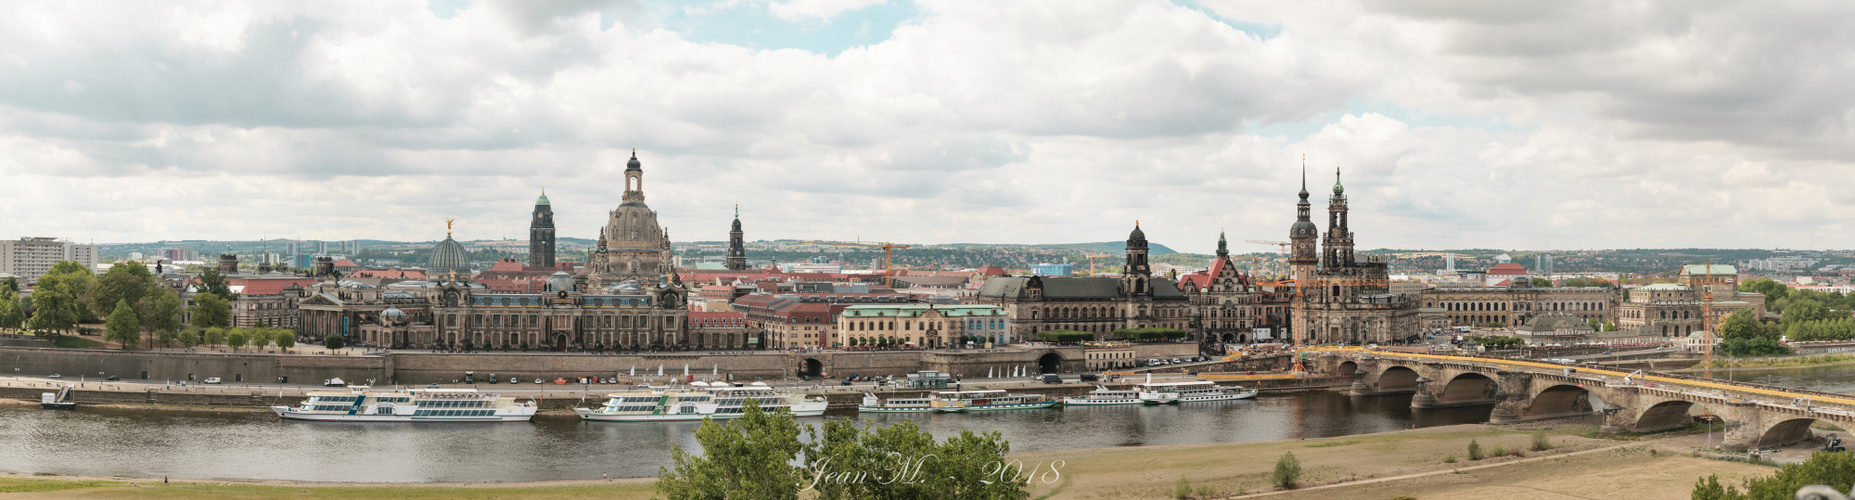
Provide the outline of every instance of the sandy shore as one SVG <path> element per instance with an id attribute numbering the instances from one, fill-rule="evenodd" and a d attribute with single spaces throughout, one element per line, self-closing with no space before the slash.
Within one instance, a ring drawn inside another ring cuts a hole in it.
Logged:
<path id="1" fill-rule="evenodd" d="M 1401 495 L 1423 498 L 1600 498 L 1624 491 L 1632 499 L 1687 498 L 1697 478 L 1719 473 L 1723 483 L 1735 484 L 1747 477 L 1770 474 L 1770 467 L 1692 457 L 1691 452 L 1702 445 L 1700 436 L 1667 436 L 1631 441 L 1589 436 L 1593 423 L 1560 423 L 1541 426 L 1462 425 L 1320 439 L 1049 451 L 1010 455 L 1026 468 L 1041 471 L 1028 485 L 1034 497 L 1100 499 L 1172 498 L 1182 477 L 1201 499 L 1263 495 L 1272 498 L 1384 498 Z M 539 499 L 585 497 L 644 499 L 654 495 L 653 478 L 509 483 L 314 483 L 281 481 L 172 480 L 131 478 L 0 475 L 0 490 L 10 498 L 484 498 Z M 1303 485 L 1295 491 L 1279 491 L 1268 484 L 1273 465 L 1283 453 L 1293 453 L 1303 465 Z M 1486 451 L 1527 449 L 1535 429 L 1546 429 L 1553 450 L 1475 461 L 1467 460 L 1466 447 L 1472 438 Z"/>

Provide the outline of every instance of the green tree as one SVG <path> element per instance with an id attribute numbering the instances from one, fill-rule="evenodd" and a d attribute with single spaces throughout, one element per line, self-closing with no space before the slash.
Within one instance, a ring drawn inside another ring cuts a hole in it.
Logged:
<path id="1" fill-rule="evenodd" d="M 1301 473 L 1301 467 L 1298 461 L 1290 452 L 1286 452 L 1276 463 L 1272 476 L 1272 484 L 1283 489 L 1292 489 L 1296 487 Z"/>
<path id="2" fill-rule="evenodd" d="M 1549 288 L 1553 287 L 1553 283 L 1551 280 L 1543 278 L 1531 278 L 1530 283 L 1533 288 Z"/>
<path id="3" fill-rule="evenodd" d="M 801 486 L 809 483 L 806 469 L 792 465 L 803 447 L 798 439 L 799 427 L 789 412 L 765 412 L 750 398 L 742 416 L 723 424 L 707 418 L 694 434 L 703 451 L 699 457 L 680 448 L 673 450 L 671 467 L 660 467 L 656 491 L 671 500 L 712 499 L 796 499 Z"/>
<path id="4" fill-rule="evenodd" d="M 216 327 L 210 327 L 205 329 L 202 338 L 205 345 L 213 346 L 222 345 L 227 341 L 227 329 Z"/>
<path id="5" fill-rule="evenodd" d="M 15 329 L 21 327 L 24 321 L 24 313 L 19 296 L 16 291 L 0 286 L 0 329 Z"/>
<path id="6" fill-rule="evenodd" d="M 226 336 L 226 345 L 235 351 L 245 346 L 249 340 L 246 330 L 239 328 L 234 328 L 229 330 Z"/>
<path id="7" fill-rule="evenodd" d="M 1765 356 L 1789 354 L 1790 350 L 1775 339 L 1767 337 L 1756 337 L 1752 338 L 1725 339 L 1720 343 L 1720 350 L 1730 356 Z"/>
<path id="8" fill-rule="evenodd" d="M 177 294 L 158 288 L 151 290 L 151 294 L 147 299 L 151 304 L 145 326 L 164 344 L 174 341 L 175 334 L 181 324 L 182 304 Z"/>
<path id="9" fill-rule="evenodd" d="M 127 299 L 119 299 L 113 311 L 107 318 L 105 340 L 119 342 L 125 350 L 139 343 L 141 328 L 140 321 Z"/>
<path id="10" fill-rule="evenodd" d="M 1742 309 L 1729 315 L 1719 326 L 1719 332 L 1722 339 L 1747 339 L 1764 337 L 1768 331 L 1753 317 L 1751 309 Z"/>
<path id="11" fill-rule="evenodd" d="M 274 333 L 265 328 L 254 328 L 249 331 L 248 342 L 253 348 L 261 350 L 272 342 L 275 337 Z"/>
<path id="12" fill-rule="evenodd" d="M 1091 341 L 1095 339 L 1095 335 L 1093 333 L 1070 330 L 1049 330 L 1036 333 L 1036 337 L 1040 340 L 1059 343 L 1069 343 Z"/>
<path id="13" fill-rule="evenodd" d="M 1716 474 L 1698 481 L 1690 497 L 1696 500 L 1788 500 L 1794 498 L 1798 489 L 1808 485 L 1824 485 L 1839 491 L 1848 491 L 1855 482 L 1855 454 L 1847 453 L 1818 452 L 1805 462 L 1785 465 L 1769 477 L 1747 479 L 1743 484 L 1743 489 L 1720 485 Z"/>
<path id="14" fill-rule="evenodd" d="M 96 279 L 95 285 L 91 287 L 88 299 L 89 306 L 96 311 L 113 310 L 119 302 L 126 301 L 133 306 L 139 303 L 143 297 L 147 295 L 154 279 L 145 266 L 138 263 L 125 262 L 115 264 L 106 272 Z"/>
<path id="15" fill-rule="evenodd" d="M 1478 461 L 1484 459 L 1485 457 L 1481 448 L 1476 440 L 1472 439 L 1467 449 L 1469 461 Z"/>
<path id="16" fill-rule="evenodd" d="M 91 295 L 91 288 L 95 285 L 96 275 L 92 270 L 81 264 L 73 261 L 62 261 L 57 263 L 39 280 L 34 292 L 36 297 L 38 288 L 43 288 L 48 279 L 65 286 L 65 290 L 74 298 L 72 309 L 76 315 L 74 323 L 92 323 L 98 321 L 103 311 L 90 308 L 87 298 Z"/>
<path id="17" fill-rule="evenodd" d="M 212 294 L 230 301 L 237 300 L 236 294 L 231 293 L 228 281 L 216 266 L 208 266 L 199 274 L 198 279 L 204 292 Z"/>
<path id="18" fill-rule="evenodd" d="M 191 324 L 198 327 L 230 327 L 230 304 L 220 296 L 212 293 L 201 293 L 195 297 L 194 304 L 191 308 Z"/>
<path id="19" fill-rule="evenodd" d="M 1813 299 L 1801 299 L 1793 301 L 1784 307 L 1782 314 L 1782 321 L 1787 324 L 1815 321 L 1830 318 L 1829 308 L 1821 302 Z"/>
<path id="20" fill-rule="evenodd" d="M 283 330 L 276 333 L 275 344 L 286 352 L 296 344 L 296 337 L 294 332 L 289 330 Z"/>
<path id="21" fill-rule="evenodd" d="M 325 349 L 336 350 L 342 349 L 345 345 L 345 338 L 338 334 L 332 334 L 325 337 L 324 342 Z"/>
<path id="22" fill-rule="evenodd" d="M 73 290 L 73 286 L 67 280 L 56 275 L 47 275 L 41 279 L 34 291 L 33 298 L 35 310 L 29 321 L 28 327 L 39 333 L 53 336 L 70 330 L 81 319 L 83 306 L 78 295 Z"/>
<path id="23" fill-rule="evenodd" d="M 180 332 L 176 335 L 176 339 L 183 347 L 192 347 L 200 344 L 201 340 L 201 336 L 198 330 L 189 329 Z"/>
<path id="24" fill-rule="evenodd" d="M 17 294 L 21 290 L 17 278 L 9 276 L 0 281 L 0 289 L 4 289 Z"/>

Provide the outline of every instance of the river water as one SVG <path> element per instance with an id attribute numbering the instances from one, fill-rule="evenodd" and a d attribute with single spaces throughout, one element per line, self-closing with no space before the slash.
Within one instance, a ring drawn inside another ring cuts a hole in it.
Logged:
<path id="1" fill-rule="evenodd" d="M 76 411 L 48 411 L 32 407 L 0 407 L 0 471 L 73 475 L 374 482 L 463 482 L 597 479 L 602 473 L 617 477 L 654 477 L 668 463 L 674 447 L 697 448 L 692 435 L 698 422 L 626 423 L 584 422 L 572 416 L 538 418 L 532 423 L 471 424 L 415 423 L 339 423 L 284 421 L 269 413 L 230 413 L 82 408 Z M 1485 422 L 1493 406 L 1422 410 L 1409 409 L 1409 396 L 1350 398 L 1333 391 L 1260 396 L 1251 400 L 1156 406 L 1084 407 L 968 414 L 833 414 L 822 418 L 860 418 L 879 424 L 911 419 L 942 439 L 963 430 L 999 431 L 1016 451 L 1029 451 L 1329 437 L 1427 426 Z M 820 417 L 798 420 L 818 424 Z"/>
<path id="2" fill-rule="evenodd" d="M 1855 365 L 1830 365 L 1828 366 L 1763 370 L 1716 370 L 1714 374 L 1716 378 L 1784 387 L 1835 393 L 1855 393 Z"/>

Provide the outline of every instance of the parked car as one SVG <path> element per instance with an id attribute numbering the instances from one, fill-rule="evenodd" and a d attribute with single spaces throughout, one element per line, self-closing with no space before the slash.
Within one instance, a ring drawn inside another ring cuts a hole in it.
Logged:
<path id="1" fill-rule="evenodd" d="M 1091 373 L 1080 374 L 1079 380 L 1083 382 L 1090 382 L 1099 381 L 1100 378 L 1099 375 Z"/>
<path id="2" fill-rule="evenodd" d="M 1053 374 L 1046 374 L 1042 376 L 1041 380 L 1043 383 L 1054 384 L 1059 384 L 1064 383 L 1063 379 L 1059 375 Z"/>
<path id="3" fill-rule="evenodd" d="M 48 378 L 58 379 L 63 377 L 61 376 L 63 375 L 54 373 L 54 374 L 49 375 Z"/>
<path id="4" fill-rule="evenodd" d="M 1180 364 L 1182 361 L 1178 358 L 1175 358 L 1171 359 L 1171 364 Z"/>
<path id="5" fill-rule="evenodd" d="M 115 375 L 110 375 L 104 380 L 111 381 L 116 381 L 120 380 L 120 377 Z"/>
<path id="6" fill-rule="evenodd" d="M 440 385 L 436 383 L 430 383 L 432 384 L 428 384 L 427 388 L 432 389 L 436 389 L 440 388 Z"/>
<path id="7" fill-rule="evenodd" d="M 536 378 L 534 381 L 535 384 L 545 384 L 544 380 L 540 378 Z"/>
<path id="8" fill-rule="evenodd" d="M 852 385 L 852 381 L 847 379 L 842 381 L 840 385 L 847 386 L 848 386 Z"/>
<path id="9" fill-rule="evenodd" d="M 204 380 L 204 383 L 209 384 L 220 384 L 223 380 L 219 377 L 209 377 Z"/>

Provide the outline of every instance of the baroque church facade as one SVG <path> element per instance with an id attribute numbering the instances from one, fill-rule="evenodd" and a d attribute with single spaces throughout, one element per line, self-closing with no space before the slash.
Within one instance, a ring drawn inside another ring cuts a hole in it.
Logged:
<path id="1" fill-rule="evenodd" d="M 1350 231 L 1348 202 L 1337 166 L 1335 181 L 1329 201 L 1328 231 L 1318 248 L 1315 241 L 1319 230 L 1311 220 L 1310 193 L 1306 190 L 1305 170 L 1297 208 L 1297 220 L 1290 229 L 1291 254 L 1289 261 L 1292 276 L 1304 302 L 1305 316 L 1294 321 L 1294 326 L 1307 325 L 1301 331 L 1303 342 L 1322 344 L 1350 344 L 1381 343 L 1407 339 L 1420 331 L 1418 302 L 1409 295 L 1390 293 L 1388 263 L 1383 257 L 1354 255 L 1354 233 Z"/>
<path id="2" fill-rule="evenodd" d="M 303 333 L 312 338 L 343 334 L 353 343 L 398 348 L 588 351 L 708 349 L 755 349 L 761 346 L 757 333 L 736 328 L 711 328 L 691 324 L 687 303 L 689 292 L 674 272 L 669 237 L 644 201 L 641 164 L 634 153 L 624 173 L 626 185 L 621 204 L 612 211 L 586 264 L 574 275 L 561 270 L 548 278 L 544 293 L 501 293 L 471 281 L 467 263 L 457 262 L 463 271 L 431 275 L 429 280 L 404 281 L 379 287 L 339 279 L 331 273 L 303 294 Z M 531 223 L 531 265 L 544 266 L 555 256 L 551 205 L 543 193 L 536 205 Z M 439 245 L 445 259 L 462 259 L 462 247 L 448 237 Z"/>
<path id="3" fill-rule="evenodd" d="M 975 303 L 1000 306 L 1011 319 L 1012 338 L 1035 339 L 1040 331 L 1069 330 L 1093 333 L 1099 341 L 1109 339 L 1116 329 L 1169 328 L 1185 330 L 1190 326 L 1190 303 L 1176 282 L 1170 278 L 1153 276 L 1148 260 L 1149 243 L 1137 222 L 1126 243 L 1126 267 L 1122 277 L 1075 277 L 1053 276 L 999 277 L 988 279 L 976 295 Z"/>

